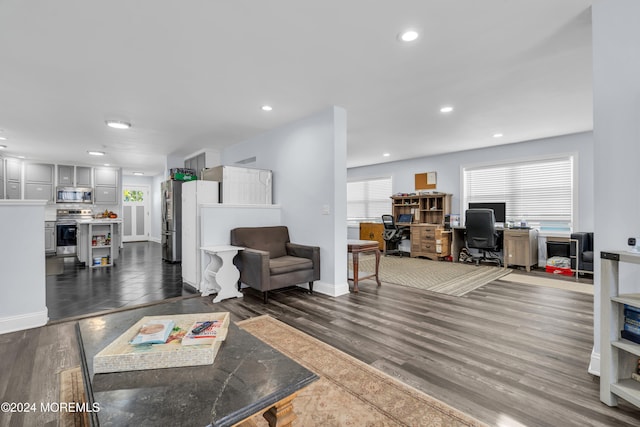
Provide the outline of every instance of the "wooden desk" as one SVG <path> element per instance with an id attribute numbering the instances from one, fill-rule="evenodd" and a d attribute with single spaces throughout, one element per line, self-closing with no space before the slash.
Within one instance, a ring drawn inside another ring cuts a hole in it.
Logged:
<path id="1" fill-rule="evenodd" d="M 381 283 L 378 277 L 380 256 L 379 246 L 377 241 L 363 240 L 348 240 L 348 253 L 352 253 L 354 275 L 353 279 L 354 285 L 353 292 L 358 293 L 358 281 L 369 278 L 374 277 L 379 287 Z M 359 277 L 359 273 L 358 269 L 359 265 L 359 253 L 374 252 L 376 257 L 375 268 L 375 273 L 364 277 Z"/>
<path id="2" fill-rule="evenodd" d="M 290 426 L 295 417 L 291 401 L 301 389 L 318 379 L 317 375 L 238 327 L 233 322 L 229 325 L 228 334 L 213 364 L 208 365 L 98 374 L 93 373 L 93 356 L 117 338 L 142 317 L 150 315 L 164 315 L 211 312 L 212 306 L 202 298 L 189 298 L 183 300 L 109 314 L 82 320 L 76 324 L 81 354 L 89 409 L 96 402 L 101 410 L 89 414 L 91 425 L 160 425 L 175 426 L 184 424 L 219 427 L 229 427 L 242 422 L 257 413 L 263 413 L 271 426 Z"/>

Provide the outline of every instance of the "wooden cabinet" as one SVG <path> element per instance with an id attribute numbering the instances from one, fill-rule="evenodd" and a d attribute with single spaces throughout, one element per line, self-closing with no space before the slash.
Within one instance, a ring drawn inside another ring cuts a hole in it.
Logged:
<path id="1" fill-rule="evenodd" d="M 424 224 L 435 224 L 444 225 L 445 215 L 451 214 L 451 194 L 440 193 L 438 194 L 431 194 L 407 196 L 392 196 L 392 210 L 394 218 L 397 220 L 399 215 L 404 214 L 411 214 L 413 217 L 413 223 Z"/>
<path id="2" fill-rule="evenodd" d="M 401 214 L 412 214 L 413 220 L 410 228 L 411 234 L 411 257 L 422 256 L 435 259 L 449 256 L 451 252 L 451 233 L 444 230 L 445 216 L 451 214 L 451 194 L 438 193 L 436 194 L 429 194 L 398 196 L 392 196 L 392 209 L 393 215 L 396 221 Z"/>
<path id="3" fill-rule="evenodd" d="M 504 267 L 511 265 L 525 266 L 527 272 L 531 271 L 531 267 L 538 264 L 538 232 L 534 229 L 504 229 L 504 239 L 503 243 L 504 249 Z"/>
<path id="4" fill-rule="evenodd" d="M 380 223 L 360 223 L 360 232 L 359 236 L 360 240 L 376 240 L 379 244 L 379 248 L 382 252 L 384 249 L 384 241 L 383 237 L 384 231 L 384 225 Z"/>
<path id="5" fill-rule="evenodd" d="M 416 257 L 421 256 L 436 260 L 450 255 L 450 232 L 444 230 L 442 225 L 430 224 L 411 224 L 411 257 Z"/>

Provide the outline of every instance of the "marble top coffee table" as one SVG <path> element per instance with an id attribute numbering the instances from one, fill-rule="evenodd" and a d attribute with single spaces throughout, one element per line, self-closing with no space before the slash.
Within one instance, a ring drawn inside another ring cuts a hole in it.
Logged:
<path id="1" fill-rule="evenodd" d="M 93 356 L 114 340 L 142 317 L 147 316 L 211 312 L 213 308 L 198 297 L 90 318 L 78 322 L 77 331 L 83 357 L 83 374 L 90 407 L 95 401 L 101 410 L 90 413 L 91 425 L 112 426 L 132 425 L 141 426 L 175 425 L 230 426 L 266 410 L 265 416 L 271 425 L 290 425 L 289 421 L 295 419 L 291 402 L 298 391 L 318 379 L 317 375 L 231 323 L 227 335 L 212 365 L 97 374 L 93 373 Z"/>

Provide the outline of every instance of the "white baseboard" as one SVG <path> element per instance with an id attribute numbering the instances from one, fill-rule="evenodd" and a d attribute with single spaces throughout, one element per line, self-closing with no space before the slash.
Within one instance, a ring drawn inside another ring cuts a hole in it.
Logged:
<path id="1" fill-rule="evenodd" d="M 588 373 L 596 376 L 600 376 L 600 354 L 598 353 L 594 353 L 596 352 L 592 349 L 591 357 L 589 366 L 588 371 Z"/>
<path id="2" fill-rule="evenodd" d="M 155 238 L 157 237 L 149 237 L 149 241 L 157 243 L 161 243 L 161 238 L 159 237 Z"/>
<path id="3" fill-rule="evenodd" d="M 314 293 L 316 292 L 334 297 L 350 293 L 349 292 L 349 286 L 347 282 L 341 285 L 337 284 L 333 284 L 320 281 L 315 281 L 313 287 Z M 303 285 L 298 285 L 308 290 L 308 283 Z"/>
<path id="4" fill-rule="evenodd" d="M 44 326 L 48 321 L 48 311 L 45 307 L 44 311 L 29 313 L 17 316 L 6 317 L 0 318 L 0 334 L 12 332 Z"/>

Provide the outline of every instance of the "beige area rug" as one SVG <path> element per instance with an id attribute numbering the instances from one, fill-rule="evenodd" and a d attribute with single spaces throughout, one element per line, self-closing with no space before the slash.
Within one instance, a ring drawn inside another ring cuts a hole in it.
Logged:
<path id="1" fill-rule="evenodd" d="M 417 426 L 425 427 L 476 426 L 486 425 L 453 408 L 324 343 L 267 315 L 263 315 L 236 323 L 242 328 L 318 375 L 320 379 L 303 389 L 293 402 L 295 412 L 298 418 L 293 425 L 308 427 L 319 426 Z M 259 426 L 268 425 L 261 415 L 257 415 L 250 420 Z"/>
<path id="2" fill-rule="evenodd" d="M 461 296 L 490 282 L 509 274 L 509 269 L 492 266 L 435 261 L 426 259 L 392 256 L 381 256 L 379 270 L 379 279 L 384 282 L 422 289 L 454 296 Z M 367 254 L 359 256 L 359 275 L 363 276 L 375 272 L 375 256 Z M 352 265 L 350 264 L 350 277 L 352 277 Z"/>

